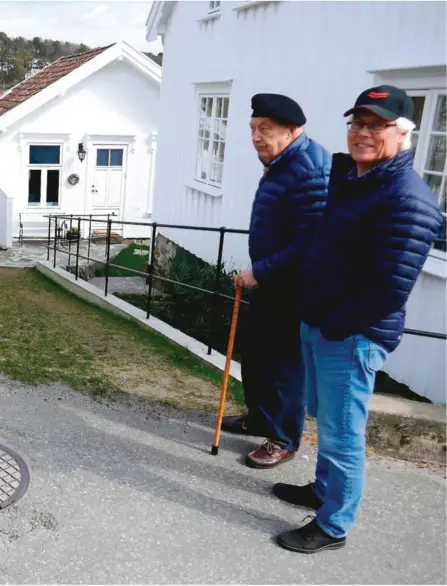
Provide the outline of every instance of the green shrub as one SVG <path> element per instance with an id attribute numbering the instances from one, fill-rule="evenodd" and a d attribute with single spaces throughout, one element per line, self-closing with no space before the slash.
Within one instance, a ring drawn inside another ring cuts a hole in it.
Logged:
<path id="1" fill-rule="evenodd" d="M 194 338 L 206 344 L 210 344 L 213 348 L 222 353 L 226 354 L 233 304 L 233 300 L 220 298 L 212 294 L 187 287 L 170 283 L 164 283 L 163 288 L 165 295 L 161 298 L 154 299 L 152 306 L 152 313 L 157 317 Z M 170 260 L 168 278 L 199 289 L 213 291 L 216 283 L 216 265 L 210 264 L 197 257 L 181 247 L 177 247 L 176 256 Z M 219 292 L 230 297 L 234 296 L 233 276 L 237 272 L 223 264 L 219 284 Z M 240 350 L 239 335 L 235 343 L 235 358 L 237 358 Z M 157 287 L 157 279 L 154 279 L 154 286 Z"/>
<path id="2" fill-rule="evenodd" d="M 168 272 L 165 278 L 194 287 L 195 289 L 162 281 L 154 278 L 153 287 L 161 291 L 162 295 L 153 296 L 151 303 L 151 314 L 181 331 L 220 352 L 226 355 L 228 339 L 233 307 L 233 299 L 224 299 L 200 290 L 214 291 L 216 281 L 216 265 L 210 264 L 197 257 L 188 251 L 178 246 L 174 257 L 170 259 Z M 219 284 L 219 292 L 230 297 L 234 297 L 233 275 L 237 272 L 223 264 Z M 122 299 L 141 309 L 146 310 L 147 306 L 147 297 L 139 294 L 116 294 Z M 243 318 L 243 310 L 241 310 L 238 330 L 235 342 L 234 359 L 238 361 L 240 353 L 240 341 Z"/>

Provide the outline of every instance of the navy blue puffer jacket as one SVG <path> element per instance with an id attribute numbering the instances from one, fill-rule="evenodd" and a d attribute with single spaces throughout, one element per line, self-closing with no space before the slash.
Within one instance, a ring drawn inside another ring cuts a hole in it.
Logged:
<path id="1" fill-rule="evenodd" d="M 307 259 L 302 282 L 303 303 L 302 310 L 303 320 L 310 325 L 320 327 L 322 335 L 328 340 L 340 340 L 354 334 L 362 334 L 392 352 L 398 345 L 403 332 L 406 302 L 440 229 L 442 218 L 435 197 L 422 179 L 413 169 L 412 151 L 405 151 L 358 177 L 352 157 L 342 154 L 334 154 L 327 203 L 318 235 Z"/>
<path id="2" fill-rule="evenodd" d="M 271 163 L 266 174 L 260 181 L 253 205 L 249 233 L 249 251 L 254 276 L 264 289 L 272 284 L 279 289 L 291 289 L 299 277 L 299 270 L 310 241 L 315 234 L 327 197 L 327 190 L 330 174 L 331 156 L 322 146 L 310 139 L 304 133 Z"/>

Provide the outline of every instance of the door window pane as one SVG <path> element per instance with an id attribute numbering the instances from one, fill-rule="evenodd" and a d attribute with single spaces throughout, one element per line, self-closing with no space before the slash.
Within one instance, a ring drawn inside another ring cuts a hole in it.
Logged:
<path id="1" fill-rule="evenodd" d="M 426 166 L 426 170 L 443 172 L 444 170 L 446 158 L 446 136 L 435 136 L 437 135 L 431 137 L 430 142 L 429 149 Z"/>
<path id="2" fill-rule="evenodd" d="M 217 180 L 217 164 L 213 162 L 211 165 L 210 174 L 210 179 L 212 182 L 216 182 Z"/>
<path id="3" fill-rule="evenodd" d="M 443 214 L 447 214 L 447 178 L 445 178 L 443 188 L 441 192 L 441 196 L 440 203 L 441 211 Z"/>
<path id="4" fill-rule="evenodd" d="M 223 114 L 223 118 L 227 119 L 228 117 L 229 102 L 229 98 L 224 98 Z"/>
<path id="5" fill-rule="evenodd" d="M 446 252 L 447 245 L 446 238 L 446 217 L 444 217 L 443 220 L 442 226 L 440 232 L 434 245 L 434 248 L 442 251 Z"/>
<path id="6" fill-rule="evenodd" d="M 59 176 L 60 178 L 59 170 L 47 170 L 47 179 L 46 200 L 47 206 L 59 206 L 59 183 L 60 185 Z"/>
<path id="7" fill-rule="evenodd" d="M 434 127 L 434 131 L 440 131 L 445 132 L 447 131 L 446 124 L 446 95 L 442 95 L 438 97 L 435 116 Z"/>
<path id="8" fill-rule="evenodd" d="M 225 143 L 223 142 L 222 141 L 219 145 L 219 149 L 218 160 L 222 163 L 223 163 L 225 154 Z"/>
<path id="9" fill-rule="evenodd" d="M 425 96 L 412 96 L 412 98 L 414 106 L 414 121 L 416 125 L 416 129 L 419 130 L 420 128 L 425 101 Z"/>
<path id="10" fill-rule="evenodd" d="M 208 176 L 208 172 L 207 171 L 208 167 L 209 155 L 208 151 L 209 147 L 209 141 L 207 140 L 199 139 L 199 150 L 197 160 L 197 167 L 196 169 L 197 177 L 203 180 L 207 180 Z"/>
<path id="11" fill-rule="evenodd" d="M 38 206 L 41 202 L 41 187 L 42 171 L 39 169 L 29 169 L 29 185 L 28 202 L 30 206 L 34 205 Z"/>
<path id="12" fill-rule="evenodd" d="M 60 165 L 60 146 L 46 145 L 31 145 L 30 147 L 29 160 L 30 164 L 51 165 Z"/>
<path id="13" fill-rule="evenodd" d="M 425 173 L 423 178 L 426 182 L 437 198 L 439 198 L 440 194 L 440 190 L 442 181 L 442 176 L 429 174 Z"/>
<path id="14" fill-rule="evenodd" d="M 418 141 L 418 134 L 417 132 L 413 132 L 411 135 L 411 139 L 412 147 L 415 151 L 416 150 Z"/>
<path id="15" fill-rule="evenodd" d="M 217 167 L 217 170 L 216 183 L 221 184 L 222 184 L 223 174 L 223 165 L 221 164 L 216 163 Z"/>
<path id="16" fill-rule="evenodd" d="M 123 149 L 113 149 L 111 150 L 110 161 L 110 165 L 113 166 L 122 166 L 123 162 Z"/>
<path id="17" fill-rule="evenodd" d="M 107 166 L 109 165 L 109 161 L 110 151 L 109 149 L 97 149 L 97 160 L 96 165 L 99 166 Z"/>
<path id="18" fill-rule="evenodd" d="M 212 117 L 213 102 L 213 98 L 209 98 L 207 99 L 206 116 L 208 117 Z"/>
<path id="19" fill-rule="evenodd" d="M 216 118 L 221 118 L 222 116 L 222 110 L 223 98 L 217 98 L 216 114 Z"/>

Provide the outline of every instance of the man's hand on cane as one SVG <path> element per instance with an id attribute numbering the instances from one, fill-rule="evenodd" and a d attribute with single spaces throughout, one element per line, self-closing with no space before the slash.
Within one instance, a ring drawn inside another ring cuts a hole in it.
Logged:
<path id="1" fill-rule="evenodd" d="M 236 276 L 234 282 L 235 280 L 235 289 L 238 286 L 248 289 L 252 289 L 258 287 L 258 283 L 254 277 L 252 269 L 248 269 L 243 271 Z"/>

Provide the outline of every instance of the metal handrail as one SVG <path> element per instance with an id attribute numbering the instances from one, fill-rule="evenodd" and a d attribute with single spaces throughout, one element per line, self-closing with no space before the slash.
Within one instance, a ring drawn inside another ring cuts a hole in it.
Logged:
<path id="1" fill-rule="evenodd" d="M 150 314 L 154 280 L 168 283 L 213 296 L 210 328 L 211 336 L 208 342 L 208 355 L 212 352 L 213 341 L 212 339 L 220 300 L 230 300 L 234 301 L 234 297 L 221 293 L 221 280 L 223 268 L 223 258 L 224 240 L 226 234 L 237 234 L 248 235 L 249 230 L 222 227 L 196 226 L 150 222 L 131 222 L 111 219 L 110 214 L 106 220 L 96 219 L 99 215 L 81 215 L 77 216 L 64 214 L 54 215 L 46 215 L 48 222 L 47 260 L 50 261 L 50 250 L 53 250 L 53 266 L 56 266 L 57 251 L 69 255 L 69 266 L 72 254 L 76 257 L 75 280 L 79 278 L 79 259 L 87 260 L 88 265 L 91 261 L 102 264 L 106 267 L 104 294 L 108 295 L 109 275 L 110 268 L 118 268 L 123 269 L 127 272 L 146 278 L 148 283 L 147 308 L 146 317 L 149 321 Z M 155 274 L 154 269 L 156 236 L 158 228 L 166 228 L 219 233 L 219 239 L 214 286 L 212 290 L 205 289 Z M 117 265 L 110 261 L 110 249 L 113 223 L 122 226 L 144 226 L 151 229 L 151 245 L 147 273 Z M 70 218 L 70 230 L 75 220 L 77 223 L 79 236 L 76 240 L 76 253 L 72 252 L 70 243 L 68 252 L 57 246 L 58 236 L 58 220 Z M 106 257 L 105 261 L 90 257 L 93 219 L 97 222 L 106 224 L 105 247 Z M 407 328 L 403 331 L 406 334 L 436 339 L 447 340 L 447 335 L 437 332 L 429 332 Z M 79 248 L 80 247 L 81 222 L 89 222 L 87 256 L 80 254 Z M 54 234 L 53 243 L 51 242 L 52 226 L 54 220 Z"/>

